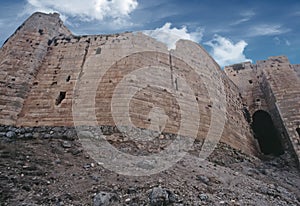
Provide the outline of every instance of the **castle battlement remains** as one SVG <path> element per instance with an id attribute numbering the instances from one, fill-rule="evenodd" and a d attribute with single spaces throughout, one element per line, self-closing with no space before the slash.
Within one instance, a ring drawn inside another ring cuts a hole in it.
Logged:
<path id="1" fill-rule="evenodd" d="M 0 124 L 27 127 L 88 125 L 105 125 L 114 126 L 117 122 L 126 126 L 127 122 L 122 122 L 125 117 L 130 117 L 130 124 L 143 128 L 174 134 L 181 133 L 188 136 L 195 136 L 200 141 L 204 141 L 208 134 L 222 137 L 220 141 L 249 155 L 269 154 L 278 155 L 288 152 L 300 158 L 300 65 L 291 65 L 285 56 L 274 57 L 252 64 L 248 62 L 229 66 L 222 70 L 201 46 L 190 41 L 180 40 L 175 50 L 170 50 L 163 44 L 141 33 L 127 33 L 108 35 L 75 36 L 65 27 L 57 14 L 35 13 L 6 41 L 0 51 Z M 134 91 L 129 102 L 126 95 L 131 91 L 123 89 L 121 85 L 126 85 Z M 159 72 L 151 72 L 156 68 L 160 68 Z M 152 124 L 155 120 L 158 124 Z M 185 113 L 180 112 L 183 108 Z"/>

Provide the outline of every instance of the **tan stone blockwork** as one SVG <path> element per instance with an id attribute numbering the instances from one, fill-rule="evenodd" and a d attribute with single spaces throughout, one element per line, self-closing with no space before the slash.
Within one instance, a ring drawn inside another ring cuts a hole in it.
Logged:
<path id="1" fill-rule="evenodd" d="M 297 152 L 299 147 L 297 141 L 299 141 L 294 127 L 299 119 L 299 77 L 296 72 L 298 67 L 291 67 L 285 58 L 274 58 L 256 65 L 244 63 L 227 67 L 224 73 L 202 47 L 193 42 L 181 40 L 177 42 L 176 50 L 169 51 L 165 45 L 141 33 L 128 33 L 108 35 L 74 36 L 63 26 L 57 15 L 48 15 L 37 13 L 32 16 L 7 42 L 0 50 L 0 116 L 1 124 L 24 126 L 73 126 L 74 122 L 81 125 L 113 125 L 117 123 L 132 124 L 140 128 L 147 128 L 176 134 L 180 131 L 189 136 L 196 129 L 196 139 L 204 141 L 208 135 L 213 138 L 221 137 L 221 141 L 248 154 L 258 154 L 259 148 L 250 128 L 251 118 L 247 120 L 247 111 L 251 114 L 260 109 L 268 111 L 277 119 L 276 123 L 286 134 L 285 140 L 293 142 L 288 148 L 292 148 Z M 38 22 L 39 27 L 34 27 L 32 22 Z M 288 82 L 292 79 L 293 83 L 289 85 L 283 82 Z M 183 120 L 187 123 L 182 130 Z"/>
<path id="2" fill-rule="evenodd" d="M 257 64 L 244 63 L 237 65 L 233 65 L 225 68 L 225 70 L 230 79 L 239 87 L 242 95 L 246 101 L 246 105 L 252 115 L 259 110 L 265 110 L 271 115 L 272 119 L 280 134 L 282 143 L 286 151 L 290 151 L 296 153 L 299 161 L 300 153 L 300 137 L 297 133 L 296 129 L 299 128 L 300 114 L 300 83 L 299 74 L 297 70 L 298 66 L 290 64 L 287 58 L 283 56 L 271 57 L 268 60 L 258 61 Z"/>

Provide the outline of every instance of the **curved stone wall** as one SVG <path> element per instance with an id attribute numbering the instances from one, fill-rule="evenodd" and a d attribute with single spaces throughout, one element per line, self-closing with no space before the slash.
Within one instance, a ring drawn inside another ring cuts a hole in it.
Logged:
<path id="1" fill-rule="evenodd" d="M 93 126 L 102 125 L 115 126 L 115 125 L 136 127 L 193 137 L 204 142 L 208 139 L 212 142 L 221 141 L 248 154 L 256 154 L 256 144 L 243 113 L 243 101 L 236 86 L 225 74 L 203 48 L 197 44 L 189 41 L 180 40 L 175 50 L 169 51 L 165 45 L 141 33 L 127 33 L 111 35 L 82 36 L 76 37 L 65 31 L 47 42 L 45 53 L 36 68 L 37 72 L 29 83 L 30 87 L 19 107 L 20 112 L 11 117 L 6 115 L 5 110 L 0 111 L 0 118 L 5 119 L 4 124 L 30 127 L 51 126 L 69 126 L 84 125 Z M 11 103 L 3 102 L 0 107 L 8 107 Z M 15 62 L 14 67 L 21 70 L 26 69 L 19 67 Z M 20 34 L 18 40 L 23 42 L 24 38 Z M 1 57 L 5 53 L 5 49 L 1 48 Z M 11 48 L 15 45 L 10 38 Z M 3 80 L 5 84 L 9 81 L 7 78 Z M 18 78 L 22 77 L 21 73 L 17 73 Z M 2 74 L 6 69 L 1 69 Z M 3 92 L 4 97 L 8 94 Z"/>

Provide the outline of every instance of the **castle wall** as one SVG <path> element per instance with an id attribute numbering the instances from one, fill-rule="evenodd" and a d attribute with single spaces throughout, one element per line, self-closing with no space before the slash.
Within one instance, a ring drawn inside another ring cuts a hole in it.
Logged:
<path id="1" fill-rule="evenodd" d="M 31 89 L 34 80 L 39 71 L 41 63 L 47 53 L 48 43 L 54 36 L 57 36 L 61 33 L 68 34 L 70 33 L 63 25 L 57 14 L 48 15 L 40 13 L 36 13 L 22 25 L 16 31 L 3 46 L 0 51 L 0 122 L 3 124 L 15 124 L 19 114 L 23 106 L 24 101 Z"/>
<path id="2" fill-rule="evenodd" d="M 203 77 L 195 72 L 195 65 L 188 64 L 186 52 L 178 52 L 170 53 L 164 45 L 142 34 L 127 33 L 118 35 L 100 36 L 74 37 L 70 39 L 63 37 L 56 39 L 52 44 L 42 64 L 41 69 L 35 80 L 30 94 L 25 103 L 17 123 L 18 126 L 59 126 L 63 125 L 70 126 L 74 125 L 73 121 L 76 116 L 72 110 L 75 102 L 80 103 L 80 117 L 79 124 L 86 125 L 93 125 L 95 121 L 91 117 L 96 116 L 97 124 L 102 125 L 114 125 L 115 121 L 111 109 L 112 99 L 117 86 L 127 75 L 142 68 L 153 67 L 163 67 L 172 70 L 174 76 L 165 77 L 161 73 L 153 77 L 145 75 L 144 79 L 140 77 L 132 79 L 135 85 L 141 85 L 148 79 L 154 79 L 151 84 L 137 93 L 130 102 L 129 112 L 132 124 L 140 128 L 149 128 L 153 117 L 160 116 L 161 110 L 154 111 L 154 115 L 151 113 L 154 106 L 163 109 L 168 118 L 167 124 L 165 125 L 164 132 L 177 134 L 180 127 L 181 115 L 178 100 L 170 91 L 155 87 L 160 82 L 167 82 L 170 90 L 181 89 L 179 77 L 185 79 L 194 92 L 194 99 L 197 104 L 200 117 L 200 122 L 197 136 L 198 140 L 204 140 L 212 123 L 211 114 L 213 103 L 206 88 L 216 88 L 217 84 L 215 83 L 218 78 L 224 81 L 224 85 L 226 96 L 227 119 L 222 137 L 222 141 L 249 154 L 255 154 L 256 148 L 251 137 L 249 126 L 246 122 L 242 112 L 242 100 L 238 94 L 238 89 L 218 68 L 218 72 L 211 74 L 209 68 L 200 68 Z M 192 115 L 198 114 L 190 108 L 189 114 L 189 126 L 183 134 L 187 134 L 197 126 L 193 120 L 199 118 Z M 56 106 L 56 101 L 61 92 L 65 93 L 65 98 Z M 206 85 L 203 81 L 204 77 L 206 82 L 212 85 Z M 189 105 L 188 97 L 184 104 Z M 185 93 L 181 92 L 182 97 L 183 101 Z M 120 118 L 125 114 L 120 111 Z M 159 130 L 162 128 L 150 128 L 154 130 Z M 77 101 L 73 102 L 75 97 Z"/>
<path id="3" fill-rule="evenodd" d="M 300 64 L 296 64 L 298 65 L 292 65 L 298 76 L 299 78 L 300 76 Z"/>
<path id="4" fill-rule="evenodd" d="M 286 57 L 270 57 L 268 60 L 258 61 L 256 65 L 248 63 L 237 65 L 229 66 L 225 68 L 225 71 L 231 80 L 239 87 L 248 109 L 252 116 L 256 110 L 264 110 L 269 112 L 281 136 L 283 145 L 286 151 L 290 151 L 300 157 L 299 148 L 300 138 L 296 130 L 299 126 L 300 112 L 300 83 L 299 76 L 297 73 L 298 69 L 298 65 L 291 65 Z"/>
<path id="5" fill-rule="evenodd" d="M 279 115 L 281 119 L 277 118 L 274 120 L 282 123 L 284 127 L 280 127 L 280 130 L 285 138 L 287 133 L 289 141 L 284 141 L 287 143 L 291 143 L 292 147 L 296 153 L 299 158 L 300 156 L 300 137 L 295 130 L 299 127 L 300 113 L 300 81 L 299 77 L 286 58 L 282 57 L 275 57 L 268 60 L 268 67 L 264 66 L 264 71 L 265 80 L 268 82 L 270 93 L 273 97 L 274 100 L 271 108 L 274 112 L 278 118 Z"/>
<path id="6" fill-rule="evenodd" d="M 42 46 L 40 50 L 34 47 L 27 51 L 38 63 L 30 64 L 32 59 L 17 57 L 13 54 L 7 55 L 9 48 L 21 47 L 26 49 L 27 29 L 22 30 L 10 39 L 1 50 L 2 62 L 11 61 L 10 65 L 19 73 L 20 83 L 27 84 L 25 93 L 20 88 L 19 93 L 23 95 L 19 101 L 17 107 L 13 107 L 11 93 L 2 87 L 2 99 L 10 99 L 1 103 L 2 109 L 0 115 L 2 124 L 33 127 L 42 126 L 106 125 L 111 126 L 117 125 L 132 126 L 188 136 L 194 136 L 193 130 L 197 139 L 203 141 L 209 135 L 214 142 L 221 135 L 221 141 L 248 154 L 256 154 L 256 145 L 243 112 L 243 100 L 239 94 L 239 89 L 225 74 L 200 46 L 189 41 L 178 41 L 176 50 L 169 51 L 165 45 L 141 33 L 127 33 L 111 35 L 85 36 L 76 37 L 71 34 L 54 20 L 54 30 L 58 29 L 53 35 L 57 34 L 54 38 L 50 35 L 41 35 L 34 30 L 29 34 Z M 10 67 L 3 63 L 0 72 L 6 74 Z M 23 67 L 15 62 L 14 58 L 19 58 L 22 64 L 30 66 Z M 34 71 L 30 81 L 27 75 L 27 71 Z M 7 85 L 10 79 L 6 77 L 3 81 Z M 37 15 L 33 15 L 31 21 L 36 21 Z M 135 91 L 128 101 L 130 91 Z M 48 20 L 52 26 L 53 20 Z M 14 43 L 14 39 L 21 43 Z M 39 58 L 34 57 L 39 54 Z M 23 50 L 20 55 L 24 54 Z"/>
<path id="7" fill-rule="evenodd" d="M 257 67 L 256 65 L 252 65 L 249 61 L 245 63 L 238 64 L 231 66 L 225 67 L 224 70 L 226 74 L 237 86 L 238 87 L 244 102 L 245 106 L 250 113 L 252 114 L 256 111 L 260 109 L 264 110 L 268 110 L 268 106 L 263 92 L 261 89 L 261 85 L 262 73 Z"/>

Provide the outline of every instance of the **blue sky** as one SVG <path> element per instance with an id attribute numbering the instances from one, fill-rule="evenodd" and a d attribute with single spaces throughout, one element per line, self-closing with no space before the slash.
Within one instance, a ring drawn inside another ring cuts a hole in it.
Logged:
<path id="1" fill-rule="evenodd" d="M 0 2 L 0 41 L 1 45 L 33 11 L 54 12 L 59 12 L 67 27 L 75 34 L 103 34 L 128 31 L 142 31 L 166 43 L 170 48 L 174 47 L 174 42 L 179 38 L 190 39 L 199 43 L 212 55 L 221 66 L 247 61 L 255 61 L 278 55 L 286 55 L 293 64 L 300 64 L 300 0 L 294 0 L 253 0 L 249 1 L 243 0 L 154 0 L 92 0 L 88 1 L 76 0 L 12 0 Z"/>

